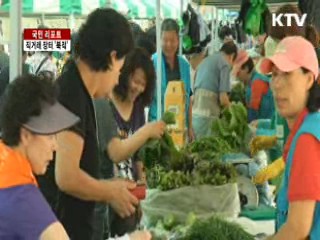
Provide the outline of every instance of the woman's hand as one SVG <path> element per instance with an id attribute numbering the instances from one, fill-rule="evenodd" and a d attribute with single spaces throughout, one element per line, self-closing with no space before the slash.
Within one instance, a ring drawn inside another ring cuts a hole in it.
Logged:
<path id="1" fill-rule="evenodd" d="M 152 236 L 150 232 L 146 231 L 136 231 L 134 232 L 129 235 L 130 239 L 131 240 L 151 240 Z"/>
<path id="2" fill-rule="evenodd" d="M 145 129 L 143 129 L 149 138 L 151 138 L 160 139 L 163 135 L 166 129 L 166 124 L 162 121 L 156 121 L 158 122 L 153 122 L 147 123 L 142 127 Z"/>
<path id="3" fill-rule="evenodd" d="M 192 127 L 188 129 L 188 140 L 189 142 L 193 142 L 195 140 L 195 136 L 193 128 Z"/>

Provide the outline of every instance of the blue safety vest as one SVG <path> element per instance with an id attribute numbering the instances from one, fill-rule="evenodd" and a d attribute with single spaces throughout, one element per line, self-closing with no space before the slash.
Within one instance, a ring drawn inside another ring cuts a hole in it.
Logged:
<path id="1" fill-rule="evenodd" d="M 302 134 L 311 134 L 320 141 L 320 112 L 315 112 L 317 113 L 312 113 L 307 115 L 298 131 L 295 135 L 292 141 L 288 154 L 286 162 L 285 173 L 281 187 L 278 195 L 277 202 L 277 211 L 276 228 L 277 232 L 283 224 L 287 221 L 288 210 L 289 208 L 288 193 L 289 179 L 292 165 L 293 157 L 298 139 Z M 320 240 L 320 202 L 316 202 L 316 204 L 314 216 L 313 223 L 310 234 L 310 240 Z"/>
<path id="2" fill-rule="evenodd" d="M 250 101 L 251 103 L 252 87 L 253 83 L 257 80 L 260 80 L 267 83 L 269 87 L 268 92 L 262 97 L 259 109 L 258 110 L 258 119 L 271 119 L 274 113 L 274 100 L 272 92 L 270 86 L 270 80 L 267 76 L 257 73 L 259 72 L 254 71 L 249 85 L 246 90 L 246 102 L 249 106 Z"/>

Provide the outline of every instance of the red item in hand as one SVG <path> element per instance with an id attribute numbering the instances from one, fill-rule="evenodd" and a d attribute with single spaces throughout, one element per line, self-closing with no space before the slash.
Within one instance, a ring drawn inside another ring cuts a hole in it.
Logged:
<path id="1" fill-rule="evenodd" d="M 138 185 L 135 189 L 131 190 L 131 192 L 134 196 L 140 200 L 141 200 L 145 199 L 146 195 L 146 186 L 144 185 L 139 185 L 141 186 Z"/>

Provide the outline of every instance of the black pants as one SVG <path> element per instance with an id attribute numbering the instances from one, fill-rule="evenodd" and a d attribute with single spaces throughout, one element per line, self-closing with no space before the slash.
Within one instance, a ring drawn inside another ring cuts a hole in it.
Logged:
<path id="1" fill-rule="evenodd" d="M 122 236 L 123 235 L 135 231 L 138 225 L 140 218 L 138 214 L 139 213 L 135 214 L 128 218 L 123 219 L 109 206 L 105 204 L 100 203 L 96 204 L 94 213 L 93 236 L 92 240 L 104 240 L 110 237 Z"/>
<path id="2" fill-rule="evenodd" d="M 95 202 L 84 201 L 61 192 L 59 192 L 59 195 L 57 207 L 57 216 L 66 230 L 71 240 L 92 240 L 93 234 L 93 220 L 94 216 Z"/>

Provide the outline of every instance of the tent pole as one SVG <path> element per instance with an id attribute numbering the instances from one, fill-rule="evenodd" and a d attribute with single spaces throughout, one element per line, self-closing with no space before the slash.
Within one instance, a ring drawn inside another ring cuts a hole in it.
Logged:
<path id="1" fill-rule="evenodd" d="M 75 17 L 73 11 L 69 16 L 69 29 L 70 27 L 72 34 L 74 32 L 75 28 Z"/>
<path id="2" fill-rule="evenodd" d="M 18 75 L 21 75 L 22 71 L 22 36 L 21 32 L 22 10 L 22 1 L 11 0 L 10 3 L 10 45 L 9 43 L 10 49 L 10 73 L 9 71 L 10 77 L 10 82 L 14 80 Z"/>
<path id="3" fill-rule="evenodd" d="M 162 68 L 162 60 L 161 41 L 161 21 L 160 16 L 161 6 L 160 1 L 162 0 L 157 0 L 157 4 L 156 9 L 157 10 L 156 15 L 156 36 L 157 42 L 156 40 L 157 48 L 157 70 L 156 68 L 157 74 L 157 118 L 160 119 L 161 119 L 162 108 L 161 99 L 161 84 L 162 76 L 161 72 Z"/>
<path id="4" fill-rule="evenodd" d="M 215 40 L 215 29 L 216 27 L 215 20 L 217 21 L 215 13 L 215 8 L 217 7 L 212 6 L 211 9 L 211 18 L 212 16 L 211 23 L 211 50 L 210 54 L 214 52 L 214 48 L 215 48 L 214 44 Z"/>
<path id="5" fill-rule="evenodd" d="M 183 35 L 182 26 L 180 26 L 179 42 L 179 55 L 182 55 L 183 51 Z M 183 11 L 184 1 L 182 0 L 180 0 L 180 20 L 182 23 L 182 19 Z"/>
<path id="6" fill-rule="evenodd" d="M 218 35 L 219 19 L 219 11 L 217 7 L 215 7 L 216 25 L 215 23 L 215 44 L 214 51 L 220 50 L 219 49 L 219 39 Z"/>
<path id="7" fill-rule="evenodd" d="M 41 25 L 45 26 L 45 15 L 43 12 L 41 15 Z"/>

